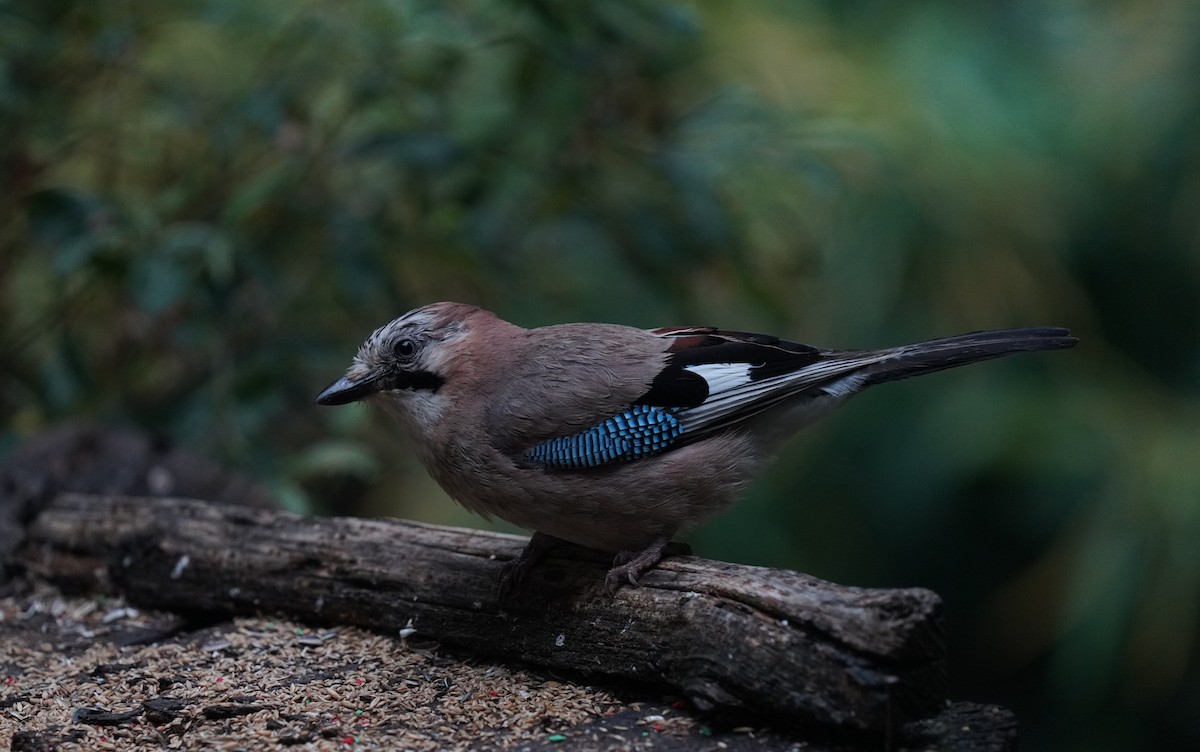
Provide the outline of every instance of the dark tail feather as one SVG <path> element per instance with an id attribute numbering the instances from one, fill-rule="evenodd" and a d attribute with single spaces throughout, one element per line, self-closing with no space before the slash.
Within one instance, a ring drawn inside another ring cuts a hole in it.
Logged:
<path id="1" fill-rule="evenodd" d="M 1027 328 L 982 331 L 926 341 L 896 348 L 892 357 L 864 369 L 868 385 L 902 379 L 1021 352 L 1071 348 L 1078 343 L 1077 338 L 1070 336 L 1069 329 L 1054 327 L 1033 327 Z"/>

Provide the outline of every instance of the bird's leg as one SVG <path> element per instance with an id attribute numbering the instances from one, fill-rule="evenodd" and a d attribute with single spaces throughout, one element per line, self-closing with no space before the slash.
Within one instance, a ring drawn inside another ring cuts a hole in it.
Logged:
<path id="1" fill-rule="evenodd" d="M 639 586 L 638 577 L 653 567 L 662 559 L 670 539 L 664 535 L 660 535 L 642 550 L 620 552 L 614 559 L 614 565 L 608 572 L 605 579 L 605 587 L 610 593 L 614 593 L 626 581 L 633 586 Z"/>
<path id="2" fill-rule="evenodd" d="M 570 546 L 568 542 L 550 535 L 535 531 L 526 546 L 517 557 L 505 563 L 501 571 L 499 588 L 500 596 L 504 597 L 523 581 L 536 564 L 548 553 L 564 546 Z"/>

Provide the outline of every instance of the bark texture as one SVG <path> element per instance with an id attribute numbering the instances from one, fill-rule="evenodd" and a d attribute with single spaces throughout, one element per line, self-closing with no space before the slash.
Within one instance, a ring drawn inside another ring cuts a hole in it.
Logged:
<path id="1" fill-rule="evenodd" d="M 51 500 L 30 523 L 18 563 L 34 574 L 71 589 L 115 588 L 144 606 L 207 616 L 263 612 L 287 614 L 307 622 L 360 625 L 392 634 L 407 627 L 446 645 L 591 676 L 666 683 L 675 686 L 702 708 L 741 708 L 789 721 L 874 733 L 895 731 L 908 721 L 937 715 L 944 707 L 946 675 L 939 596 L 924 589 L 866 589 L 841 586 L 793 572 L 717 562 L 690 556 L 672 556 L 642 579 L 642 586 L 608 595 L 603 586 L 607 560 L 547 558 L 520 587 L 501 600 L 497 586 L 501 565 L 521 551 L 525 538 L 393 520 L 301 517 L 279 511 L 184 499 L 64 494 Z"/>

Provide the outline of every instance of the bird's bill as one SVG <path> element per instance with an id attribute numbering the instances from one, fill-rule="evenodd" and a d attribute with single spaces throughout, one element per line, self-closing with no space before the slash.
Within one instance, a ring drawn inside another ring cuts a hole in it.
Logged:
<path id="1" fill-rule="evenodd" d="M 341 405 L 361 400 L 378 391 L 379 387 L 377 376 L 369 376 L 355 381 L 344 375 L 324 389 L 316 398 L 316 403 L 322 405 Z"/>

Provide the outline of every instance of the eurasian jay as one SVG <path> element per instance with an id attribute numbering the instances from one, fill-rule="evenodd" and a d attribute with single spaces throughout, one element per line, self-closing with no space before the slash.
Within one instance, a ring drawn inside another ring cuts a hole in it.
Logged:
<path id="1" fill-rule="evenodd" d="M 785 438 L 870 386 L 1018 352 L 1070 348 L 1078 342 L 1063 328 L 1025 328 L 984 331 L 878 350 L 826 350 L 765 335 L 698 327 L 643 329 L 610 324 L 580 323 L 524 329 L 471 305 L 445 302 L 420 307 L 377 329 L 364 341 L 346 374 L 318 394 L 317 404 L 336 405 L 367 399 L 383 407 L 405 426 L 424 466 L 448 494 L 474 513 L 498 517 L 535 532 L 524 552 L 504 570 L 502 590 L 519 581 L 545 552 L 565 542 L 618 554 L 605 580 L 610 591 L 626 581 L 636 586 L 639 576 L 656 565 L 672 537 L 730 505 Z"/>

